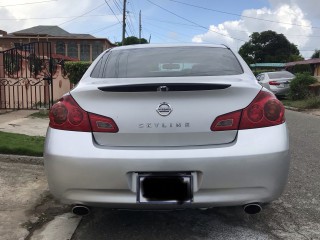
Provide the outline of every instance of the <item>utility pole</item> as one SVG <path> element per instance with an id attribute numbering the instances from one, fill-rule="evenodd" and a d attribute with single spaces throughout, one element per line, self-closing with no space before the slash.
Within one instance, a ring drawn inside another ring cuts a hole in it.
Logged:
<path id="1" fill-rule="evenodd" d="M 126 4 L 127 0 L 123 0 L 123 21 L 122 36 L 122 45 L 124 45 L 125 38 L 126 24 Z"/>
<path id="2" fill-rule="evenodd" d="M 141 45 L 141 33 L 142 29 L 141 20 L 141 11 L 140 9 L 139 16 L 139 42 Z"/>

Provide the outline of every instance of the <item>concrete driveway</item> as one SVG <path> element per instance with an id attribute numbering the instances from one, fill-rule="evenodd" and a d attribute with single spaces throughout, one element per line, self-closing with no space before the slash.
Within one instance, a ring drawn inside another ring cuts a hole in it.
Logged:
<path id="1" fill-rule="evenodd" d="M 49 119 L 45 119 L 39 118 L 29 117 L 29 115 L 39 111 L 29 110 L 20 110 L 18 111 L 14 111 L 3 114 L 0 115 L 0 131 L 7 132 L 18 133 L 33 136 L 45 136 L 49 121 Z"/>

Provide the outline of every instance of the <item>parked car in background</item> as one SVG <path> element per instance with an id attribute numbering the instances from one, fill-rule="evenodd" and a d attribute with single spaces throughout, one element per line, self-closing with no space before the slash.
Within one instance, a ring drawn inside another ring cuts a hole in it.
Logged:
<path id="1" fill-rule="evenodd" d="M 260 84 L 271 91 L 278 97 L 284 97 L 289 93 L 290 85 L 291 80 L 295 77 L 295 75 L 287 71 L 277 71 L 275 72 L 265 72 L 260 74 L 256 77 L 259 83 Z"/>
<path id="2" fill-rule="evenodd" d="M 248 66 L 238 54 L 225 46 L 204 44 L 163 45 L 142 44 L 114 48 L 103 53 L 94 61 L 75 88 L 51 108 L 44 154 L 46 172 L 50 190 L 54 196 L 63 202 L 76 205 L 73 209 L 74 213 L 82 215 L 89 213 L 88 206 L 103 206 L 111 208 L 160 209 L 191 208 L 243 205 L 246 213 L 258 213 L 261 209 L 261 204 L 269 202 L 279 197 L 283 190 L 287 180 L 289 164 L 289 143 L 283 105 L 270 91 L 260 86 Z"/>

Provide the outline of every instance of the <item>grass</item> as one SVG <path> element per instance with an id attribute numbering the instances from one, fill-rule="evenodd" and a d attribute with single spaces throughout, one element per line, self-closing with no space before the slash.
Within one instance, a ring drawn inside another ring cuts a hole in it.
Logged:
<path id="1" fill-rule="evenodd" d="M 46 112 L 48 113 L 36 112 L 31 114 L 27 117 L 37 118 L 41 118 L 46 119 L 44 118 L 49 118 L 49 111 Z"/>
<path id="2" fill-rule="evenodd" d="M 3 154 L 25 155 L 30 156 L 43 156 L 43 149 L 44 145 L 45 137 L 37 136 L 29 136 L 21 134 L 10 133 L 2 132 L 0 130 L 0 153 Z"/>
<path id="3" fill-rule="evenodd" d="M 294 107 L 300 109 L 315 109 L 320 108 L 320 97 L 318 96 L 314 96 L 306 99 L 300 100 L 295 100 L 295 101 L 287 99 L 283 100 L 281 100 L 284 105 L 287 106 Z"/>

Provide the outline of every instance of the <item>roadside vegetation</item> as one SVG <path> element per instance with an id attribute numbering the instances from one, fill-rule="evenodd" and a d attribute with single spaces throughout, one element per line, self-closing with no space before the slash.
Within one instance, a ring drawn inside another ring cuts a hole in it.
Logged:
<path id="1" fill-rule="evenodd" d="M 315 92 L 311 91 L 310 90 L 310 86 L 317 85 L 317 80 L 308 73 L 297 73 L 295 78 L 291 81 L 290 85 L 290 89 L 288 97 L 288 99 L 282 100 L 283 104 L 287 106 L 294 107 L 300 109 L 313 109 L 320 108 L 320 96 L 314 93 L 318 91 L 315 90 Z"/>
<path id="2" fill-rule="evenodd" d="M 45 119 L 49 118 L 49 111 L 45 111 L 47 112 L 36 112 L 29 115 L 28 117 L 35 118 L 40 118 Z"/>
<path id="3" fill-rule="evenodd" d="M 313 109 L 320 108 L 320 97 L 309 97 L 309 98 L 301 100 L 295 100 L 295 101 L 287 99 L 283 99 L 281 100 L 284 105 L 287 106 L 296 108 L 301 109 Z"/>
<path id="4" fill-rule="evenodd" d="M 0 131 L 0 154 L 13 154 L 17 155 L 36 156 L 43 156 L 43 149 L 44 145 L 45 137 L 37 136 L 29 136 L 21 134 L 9 133 Z"/>

